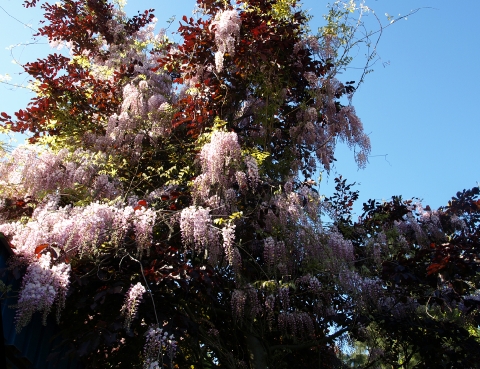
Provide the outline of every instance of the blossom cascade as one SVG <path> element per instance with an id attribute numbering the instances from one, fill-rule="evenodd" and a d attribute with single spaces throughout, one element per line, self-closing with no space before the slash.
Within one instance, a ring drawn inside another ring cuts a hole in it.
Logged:
<path id="1" fill-rule="evenodd" d="M 18 304 L 18 308 L 16 316 L 16 330 L 19 332 L 22 328 L 28 324 L 32 316 L 36 311 L 43 312 L 43 324 L 46 325 L 46 319 L 53 305 L 57 304 L 57 320 L 62 309 L 64 308 L 66 295 L 69 285 L 70 265 L 65 263 L 52 264 L 52 259 L 49 253 L 39 256 L 37 262 L 31 263 L 28 267 L 22 282 L 22 287 L 19 294 Z"/>
<path id="2" fill-rule="evenodd" d="M 194 245 L 197 250 L 205 250 L 207 247 L 210 251 L 213 246 L 218 244 L 218 231 L 213 226 L 209 208 L 191 206 L 182 210 L 180 218 L 180 226 L 183 242 L 187 245 Z"/>
<path id="3" fill-rule="evenodd" d="M 218 73 L 222 73 L 225 53 L 228 53 L 234 56 L 235 50 L 235 43 L 239 38 L 241 25 L 242 21 L 236 10 L 225 10 L 218 13 L 210 26 L 210 29 L 214 29 L 215 42 L 217 49 L 215 56 L 216 69 Z"/>
<path id="4" fill-rule="evenodd" d="M 143 295 L 146 291 L 145 287 L 139 282 L 136 284 L 131 286 L 126 295 L 124 304 L 121 309 L 121 313 L 125 318 L 124 327 L 128 330 L 130 327 L 132 321 L 135 317 L 137 313 L 138 307 L 141 302 Z"/>
<path id="5" fill-rule="evenodd" d="M 27 223 L 17 222 L 0 224 L 0 231 L 10 238 L 18 256 L 26 260 L 36 260 L 35 248 L 42 244 L 55 244 L 69 256 L 81 255 L 92 250 L 108 241 L 112 246 L 117 247 L 122 243 L 128 231 L 133 230 L 137 246 L 137 256 L 141 256 L 144 250 L 148 250 L 151 243 L 152 231 L 156 216 L 155 211 L 145 208 L 134 210 L 133 206 L 116 206 L 96 202 L 83 207 L 73 207 L 68 206 L 59 208 L 56 204 L 48 203 L 38 207 L 33 214 L 32 219 Z"/>

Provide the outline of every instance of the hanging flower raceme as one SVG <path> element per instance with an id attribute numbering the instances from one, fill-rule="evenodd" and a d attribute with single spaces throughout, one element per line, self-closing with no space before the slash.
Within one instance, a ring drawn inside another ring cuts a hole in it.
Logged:
<path id="1" fill-rule="evenodd" d="M 307 313 L 299 311 L 295 311 L 293 312 L 284 312 L 280 313 L 278 319 L 278 323 L 279 329 L 285 333 L 297 338 L 305 338 L 315 333 L 314 324 L 311 318 Z"/>
<path id="2" fill-rule="evenodd" d="M 0 183 L 1 189 L 8 193 L 14 192 L 23 196 L 28 195 L 36 198 L 47 192 L 53 192 L 59 190 L 72 189 L 82 186 L 89 188 L 90 195 L 95 199 L 112 199 L 120 195 L 123 191 L 119 182 L 104 174 L 99 174 L 100 170 L 104 168 L 107 159 L 105 155 L 77 148 L 73 153 L 66 149 L 56 152 L 49 150 L 42 150 L 30 145 L 17 147 L 12 154 L 0 163 L 0 174 L 2 179 Z"/>
<path id="3" fill-rule="evenodd" d="M 141 92 L 137 87 L 132 84 L 129 84 L 124 87 L 123 92 L 123 97 L 124 99 L 121 108 L 122 111 L 125 112 L 129 111 L 133 114 L 142 114 L 144 111 L 144 105 L 143 96 Z M 146 81 L 141 81 L 144 82 Z"/>
<path id="4" fill-rule="evenodd" d="M 242 258 L 240 253 L 237 247 L 235 247 L 235 225 L 230 223 L 229 223 L 222 228 L 223 245 L 223 249 L 225 257 L 228 262 L 232 267 L 234 271 L 237 275 L 240 273 L 242 265 Z"/>
<path id="5" fill-rule="evenodd" d="M 138 307 L 142 299 L 143 295 L 146 291 L 145 287 L 139 282 L 136 284 L 131 286 L 126 295 L 124 304 L 121 309 L 121 313 L 125 318 L 124 327 L 129 330 L 132 321 L 135 317 L 137 313 Z"/>
<path id="6" fill-rule="evenodd" d="M 180 218 L 180 227 L 183 241 L 185 245 L 194 245 L 196 249 L 202 251 L 206 249 L 211 253 L 218 253 L 217 249 L 219 244 L 219 233 L 217 229 L 213 227 L 212 221 L 209 208 L 191 206 L 182 210 Z"/>
<path id="7" fill-rule="evenodd" d="M 238 137 L 236 133 L 232 132 L 215 131 L 212 134 L 210 142 L 204 145 L 200 153 L 200 161 L 202 169 L 202 174 L 198 176 L 194 183 L 194 195 L 200 200 L 204 201 L 208 199 L 212 188 L 217 188 L 220 192 L 224 192 L 232 186 L 236 179 L 236 168 L 238 168 L 242 160 L 241 148 L 238 142 Z"/>
<path id="8" fill-rule="evenodd" d="M 134 232 L 137 248 L 137 256 L 141 255 L 151 245 L 152 230 L 156 217 L 155 211 L 145 208 L 134 210 L 132 206 L 109 205 L 96 202 L 83 207 L 60 207 L 55 203 L 49 202 L 37 208 L 34 212 L 30 221 L 26 223 L 18 222 L 0 224 L 0 231 L 10 238 L 12 243 L 16 247 L 15 251 L 17 255 L 26 260 L 36 260 L 36 247 L 42 244 L 55 245 L 70 256 L 81 255 L 93 251 L 107 241 L 114 247 L 120 247 L 126 234 L 130 229 Z"/>
<path id="9" fill-rule="evenodd" d="M 146 342 L 144 348 L 144 369 L 152 369 L 163 368 L 164 356 L 168 356 L 171 361 L 174 358 L 177 350 L 177 343 L 173 335 L 169 335 L 165 330 L 164 332 L 162 328 L 150 327 L 146 333 Z"/>
<path id="10" fill-rule="evenodd" d="M 225 53 L 229 53 L 232 57 L 235 53 L 235 43 L 239 38 L 241 25 L 242 21 L 236 10 L 225 10 L 218 13 L 210 26 L 210 30 L 214 30 L 215 43 L 217 47 L 217 50 L 215 54 L 216 71 L 219 73 L 223 70 L 223 66 Z"/>
<path id="11" fill-rule="evenodd" d="M 282 275 L 287 274 L 287 270 L 285 265 L 287 254 L 285 247 L 285 245 L 283 241 L 276 242 L 272 237 L 268 237 L 268 238 L 264 240 L 264 250 L 263 254 L 266 267 L 268 272 L 272 272 L 275 273 L 277 268 L 279 269 Z"/>
<path id="12" fill-rule="evenodd" d="M 200 156 L 203 171 L 209 178 L 209 182 L 213 184 L 217 182 L 227 185 L 232 176 L 231 166 L 241 161 L 241 148 L 238 142 L 238 138 L 236 133 L 232 132 L 215 131 L 212 135 L 211 142 L 205 145 L 202 149 Z"/>
<path id="13" fill-rule="evenodd" d="M 258 165 L 256 159 L 248 155 L 242 155 L 242 150 L 235 132 L 214 131 L 211 136 L 210 142 L 203 146 L 199 156 L 202 172 L 194 181 L 194 189 L 193 194 L 198 203 L 206 203 L 215 211 L 216 206 L 230 210 L 231 205 L 235 203 L 236 194 L 232 187 L 234 184 L 238 184 L 238 189 L 243 193 L 248 187 L 254 190 L 260 181 Z"/>
<path id="14" fill-rule="evenodd" d="M 52 265 L 52 262 L 50 254 L 41 255 L 39 259 L 28 266 L 27 271 L 23 279 L 18 301 L 18 308 L 16 316 L 16 329 L 18 332 L 29 323 L 33 313 L 37 311 L 43 312 L 43 324 L 46 325 L 46 319 L 53 305 L 57 304 L 57 320 L 61 311 L 65 305 L 65 299 L 69 284 L 70 264 L 61 263 Z"/>
<path id="15" fill-rule="evenodd" d="M 138 254 L 141 255 L 145 250 L 148 256 L 149 250 L 152 243 L 152 232 L 156 219 L 156 212 L 152 209 L 144 207 L 140 207 L 142 208 L 135 210 L 135 213 L 132 219 L 132 224 L 134 228 L 138 250 Z"/>

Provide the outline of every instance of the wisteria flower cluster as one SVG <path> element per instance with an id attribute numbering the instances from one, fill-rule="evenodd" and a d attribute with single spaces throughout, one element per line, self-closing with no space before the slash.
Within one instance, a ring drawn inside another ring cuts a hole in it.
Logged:
<path id="1" fill-rule="evenodd" d="M 219 243 L 219 233 L 217 229 L 213 227 L 213 224 L 209 208 L 191 206 L 182 210 L 180 218 L 180 226 L 183 242 L 187 245 L 194 245 L 197 249 L 202 251 L 208 248 L 209 252 L 216 253 L 215 249 Z"/>
<path id="2" fill-rule="evenodd" d="M 218 73 L 222 72 L 223 68 L 224 58 L 225 53 L 235 54 L 235 43 L 239 36 L 242 21 L 236 10 L 227 10 L 219 12 L 216 16 L 214 20 L 209 27 L 214 30 L 215 41 L 217 48 L 215 55 L 216 68 Z"/>
<path id="3" fill-rule="evenodd" d="M 138 307 L 142 300 L 143 295 L 146 291 L 145 287 L 139 282 L 136 284 L 131 286 L 127 292 L 124 304 L 121 309 L 121 313 L 125 318 L 124 327 L 129 330 L 132 321 L 135 317 L 137 313 Z"/>
<path id="4" fill-rule="evenodd" d="M 119 153 L 136 161 L 140 158 L 143 150 L 143 141 L 147 140 L 151 145 L 155 145 L 158 138 L 169 132 L 171 116 L 168 112 L 169 106 L 166 96 L 171 95 L 171 82 L 166 75 L 154 74 L 148 71 L 149 81 L 142 79 L 136 84 L 131 83 L 123 87 L 123 101 L 119 112 L 110 116 L 105 126 L 105 134 L 86 133 L 85 138 L 95 149 L 106 152 L 118 154 Z"/>
<path id="5" fill-rule="evenodd" d="M 109 326 L 105 340 L 121 341 L 107 355 L 99 348 L 85 356 L 115 367 L 130 351 L 117 352 L 126 341 L 136 347 L 140 332 L 144 332 L 143 369 L 198 365 L 225 367 L 310 367 L 319 356 L 323 366 L 336 367 L 333 326 L 358 339 L 362 324 L 374 324 L 379 336 L 391 328 L 398 336 L 385 334 L 385 343 L 408 339 L 396 322 L 423 308 L 429 314 L 430 305 L 446 306 L 459 316 L 480 308 L 478 294 L 469 297 L 453 289 L 476 289 L 475 280 L 464 272 L 478 263 L 475 252 L 478 240 L 466 234 L 478 225 L 479 196 L 462 200 L 455 216 L 416 205 L 381 204 L 378 209 L 373 206 L 363 224 L 333 217 L 333 224 L 323 222 L 328 209 L 350 210 L 352 201 L 342 194 L 324 201 L 314 180 L 308 178 L 321 166 L 329 172 L 339 140 L 354 150 L 359 168 L 366 164 L 371 144 L 351 103 L 352 83 L 336 80 L 338 51 L 347 47 L 333 31 L 307 36 L 307 20 L 294 0 L 250 1 L 197 1 L 204 18 L 184 18 L 180 25 L 181 45 L 170 41 L 163 30 L 155 34 L 155 20 L 149 10 L 131 19 L 110 3 L 124 4 L 124 0 L 64 0 L 54 6 L 44 5 L 48 22 L 63 26 L 44 31 L 52 47 L 67 46 L 71 58 L 55 54 L 24 67 L 38 83 L 35 101 L 13 118 L 0 113 L 0 120 L 20 131 L 32 129 L 38 144 L 20 148 L 0 160 L 0 236 L 5 236 L 15 254 L 12 265 L 26 268 L 18 299 L 17 330 L 24 328 L 37 310 L 45 320 L 55 305 L 60 313 L 68 291 L 73 299 L 109 296 L 109 304 L 96 303 L 76 310 L 87 330 L 96 329 L 98 316 Z M 119 301 L 117 314 L 103 314 L 127 280 L 124 302 Z M 69 292 L 69 279 L 80 276 L 76 285 Z M 119 318 L 124 318 L 125 340 L 120 333 Z M 166 329 L 174 326 L 170 332 L 183 332 L 178 341 Z M 444 315 L 428 324 L 448 322 Z M 352 10 L 367 10 L 349 1 Z M 31 6 L 46 0 L 28 0 Z M 330 17 L 335 24 L 341 11 Z M 350 33 L 347 23 L 341 30 Z"/>
<path id="6" fill-rule="evenodd" d="M 287 254 L 284 242 L 282 241 L 275 242 L 275 240 L 271 237 L 269 237 L 264 240 L 264 250 L 263 254 L 267 271 L 274 273 L 276 268 L 283 269 L 281 270 L 282 274 L 286 274 L 285 266 Z"/>
<path id="7" fill-rule="evenodd" d="M 279 329 L 286 334 L 292 336 L 296 338 L 306 338 L 314 333 L 314 326 L 313 322 L 311 318 L 306 312 L 298 311 L 292 312 L 283 312 L 279 314 L 278 321 Z"/>
<path id="8" fill-rule="evenodd" d="M 231 301 L 231 305 L 234 317 L 239 321 L 243 320 L 244 316 L 245 304 L 247 299 L 247 295 L 243 290 L 237 289 L 232 293 Z"/>
<path id="9" fill-rule="evenodd" d="M 57 308 L 57 320 L 62 309 L 64 308 L 66 295 L 69 285 L 70 265 L 65 263 L 52 264 L 52 259 L 49 253 L 40 256 L 36 262 L 29 264 L 25 275 L 23 279 L 18 301 L 18 307 L 16 317 L 16 330 L 19 331 L 28 324 L 31 319 L 33 313 L 37 311 L 43 312 L 43 323 L 45 326 L 47 317 L 53 305 L 56 304 Z"/>
<path id="10" fill-rule="evenodd" d="M 135 233 L 138 248 L 136 253 L 140 255 L 150 246 L 153 228 L 156 217 L 155 210 L 144 208 L 135 210 L 130 206 L 111 205 L 95 202 L 83 207 L 60 207 L 47 203 L 37 208 L 33 214 L 32 219 L 27 223 L 17 222 L 0 224 L 0 231 L 11 238 L 12 243 L 16 248 L 17 255 L 26 260 L 36 260 L 35 250 L 38 245 L 45 244 L 54 244 L 71 256 L 78 255 L 92 251 L 105 242 L 111 242 L 113 246 L 117 247 L 121 245 L 128 230 L 132 229 Z"/>
<path id="11" fill-rule="evenodd" d="M 293 140 L 300 144 L 304 144 L 326 169 L 330 171 L 330 166 L 336 145 L 337 138 L 356 150 L 355 160 L 360 168 L 365 167 L 371 149 L 370 140 L 363 130 L 363 125 L 357 115 L 353 106 L 349 105 L 337 109 L 336 95 L 344 86 L 334 78 L 320 79 L 310 73 L 304 77 L 309 81 L 316 96 L 314 105 L 298 112 L 297 117 L 299 124 L 291 128 L 289 132 Z M 315 162 L 310 162 L 310 168 L 313 172 L 316 167 Z"/>
<path id="12" fill-rule="evenodd" d="M 210 141 L 203 146 L 199 155 L 199 159 L 202 170 L 201 174 L 196 178 L 193 184 L 193 193 L 196 203 L 203 205 L 208 205 L 212 210 L 212 214 L 222 214 L 235 212 L 238 192 L 244 193 L 247 189 L 255 189 L 259 182 L 259 169 L 256 159 L 249 155 L 243 155 L 238 139 L 238 135 L 234 132 L 215 131 L 211 134 Z"/>
<path id="13" fill-rule="evenodd" d="M 30 196 L 37 198 L 46 192 L 52 193 L 60 190 L 73 189 L 83 186 L 87 187 L 94 199 L 113 199 L 123 194 L 123 190 L 119 181 L 99 173 L 106 165 L 107 157 L 102 153 L 97 153 L 82 149 L 77 149 L 72 153 L 65 148 L 56 152 L 49 150 L 41 150 L 33 146 L 21 146 L 16 148 L 9 158 L 0 162 L 0 170 L 3 186 L 2 191 L 7 193 L 12 191 L 21 196 Z"/>
<path id="14" fill-rule="evenodd" d="M 241 267 L 241 257 L 237 249 L 234 244 L 235 238 L 235 224 L 227 224 L 222 228 L 223 246 L 224 252 L 228 262 L 233 267 L 234 271 L 238 272 Z"/>
<path id="15" fill-rule="evenodd" d="M 177 349 L 177 343 L 172 334 L 169 334 L 161 328 L 154 327 L 150 327 L 146 333 L 146 342 L 144 346 L 144 369 L 152 369 L 163 368 L 164 357 L 167 356 L 169 360 L 172 360 L 175 356 Z"/>
<path id="16" fill-rule="evenodd" d="M 241 148 L 238 142 L 238 137 L 236 133 L 232 132 L 216 131 L 212 133 L 210 142 L 203 146 L 199 156 L 202 169 L 202 173 L 195 181 L 194 185 L 197 196 L 206 201 L 212 188 L 228 189 L 234 183 L 236 170 L 241 164 L 242 159 Z"/>

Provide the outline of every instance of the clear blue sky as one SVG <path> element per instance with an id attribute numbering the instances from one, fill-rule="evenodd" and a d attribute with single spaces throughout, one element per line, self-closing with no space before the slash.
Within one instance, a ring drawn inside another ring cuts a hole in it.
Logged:
<path id="1" fill-rule="evenodd" d="M 360 184 L 359 210 L 362 202 L 370 198 L 387 199 L 394 195 L 401 195 L 405 198 L 419 197 L 432 207 L 443 205 L 459 190 L 475 186 L 480 179 L 480 120 L 477 110 L 480 101 L 480 43 L 479 0 L 464 0 L 459 4 L 445 0 L 367 0 L 366 5 L 373 9 L 382 21 L 386 22 L 385 12 L 395 16 L 408 14 L 412 9 L 423 8 L 419 12 L 387 28 L 384 32 L 378 48 L 379 61 L 355 95 L 353 102 L 372 143 L 372 156 L 366 169 L 357 171 L 352 152 L 339 146 L 336 166 L 329 177 L 325 176 L 320 189 L 323 194 L 330 194 L 334 185 L 333 179 L 337 173 Z M 2 0 L 0 12 L 0 75 L 10 74 L 12 83 L 26 83 L 26 76 L 18 74 L 21 68 L 11 63 L 12 55 L 6 48 L 15 44 L 31 42 L 32 31 L 6 14 L 4 10 L 20 21 L 36 28 L 41 15 L 39 10 L 23 9 L 21 0 Z M 195 0 L 130 0 L 126 9 L 130 15 L 147 8 L 154 8 L 161 28 L 173 14 L 179 19 L 183 14 L 191 15 Z M 30 96 L 20 89 L 0 83 L 0 110 L 10 114 L 26 105 Z M 41 38 L 38 45 L 19 46 L 12 50 L 14 57 L 21 63 L 28 62 L 51 51 Z M 321 24 L 327 1 L 319 0 L 305 0 L 304 5 L 314 17 L 312 24 L 313 31 Z M 345 73 L 345 80 L 356 79 L 355 69 Z M 361 51 L 352 65 L 361 67 L 363 55 Z M 179 26 L 176 20 L 169 31 Z"/>

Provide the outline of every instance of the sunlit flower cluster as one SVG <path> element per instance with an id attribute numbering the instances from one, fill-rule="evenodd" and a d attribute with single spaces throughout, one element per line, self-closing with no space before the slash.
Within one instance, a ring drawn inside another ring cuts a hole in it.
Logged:
<path id="1" fill-rule="evenodd" d="M 16 329 L 19 331 L 28 324 L 34 312 L 38 311 L 43 313 L 43 324 L 46 325 L 46 319 L 53 305 L 56 304 L 57 308 L 57 318 L 65 305 L 65 299 L 69 284 L 70 265 L 64 263 L 52 264 L 51 256 L 47 253 L 39 257 L 37 261 L 30 264 L 23 279 L 18 301 L 18 308 L 16 316 Z"/>
<path id="2" fill-rule="evenodd" d="M 113 199 L 123 193 L 121 185 L 118 181 L 104 174 L 98 174 L 106 162 L 106 156 L 101 153 L 95 153 L 81 149 L 78 149 L 72 153 L 65 149 L 55 152 L 48 150 L 41 151 L 32 146 L 21 146 L 14 150 L 9 160 L 0 161 L 0 174 L 7 191 L 15 192 L 24 196 L 28 195 L 35 197 L 46 192 L 54 192 L 60 189 L 73 189 L 80 186 L 89 187 L 92 183 L 94 184 L 90 191 L 94 199 Z"/>
<path id="3" fill-rule="evenodd" d="M 17 254 L 27 260 L 34 260 L 36 246 L 43 244 L 52 244 L 56 245 L 69 255 L 81 255 L 86 252 L 94 250 L 105 242 L 109 242 L 114 246 L 119 246 L 128 230 L 133 230 L 135 235 L 139 254 L 150 245 L 152 230 L 156 215 L 152 209 L 141 209 L 136 211 L 130 206 L 123 207 L 95 202 L 83 207 L 52 207 L 48 202 L 43 206 L 39 206 L 28 223 L 17 222 L 0 224 L 0 231 L 9 236 Z"/>
<path id="4" fill-rule="evenodd" d="M 152 243 L 152 233 L 156 220 L 157 213 L 153 209 L 145 207 L 140 208 L 142 209 L 137 209 L 131 219 L 131 221 L 136 237 L 136 241 L 138 248 L 138 254 L 140 255 L 145 251 L 149 256 L 150 247 Z"/>
<path id="5" fill-rule="evenodd" d="M 132 321 L 135 317 L 137 313 L 138 307 L 142 300 L 143 295 L 146 291 L 145 287 L 139 282 L 136 284 L 131 286 L 127 292 L 124 304 L 121 309 L 121 313 L 125 318 L 124 327 L 129 330 Z"/>
<path id="6" fill-rule="evenodd" d="M 211 23 L 210 28 L 214 30 L 215 41 L 217 48 L 215 55 L 216 70 L 220 73 L 223 69 L 224 56 L 227 52 L 234 56 L 235 51 L 235 41 L 239 38 L 241 23 L 241 19 L 236 10 L 225 10 L 217 14 L 214 21 Z"/>
<path id="7" fill-rule="evenodd" d="M 241 152 L 241 148 L 238 142 L 237 133 L 231 132 L 216 131 L 212 133 L 210 142 L 204 145 L 200 153 L 200 161 L 202 168 L 202 173 L 195 181 L 195 189 L 197 193 L 201 198 L 206 199 L 212 187 L 219 187 L 223 189 L 228 189 L 234 183 L 236 170 L 242 161 Z"/>
<path id="8" fill-rule="evenodd" d="M 210 213 L 210 209 L 201 207 L 191 206 L 190 207 L 183 209 L 180 216 L 180 228 L 184 245 L 188 246 L 192 246 L 199 251 L 205 251 L 212 262 L 218 261 L 223 253 L 220 243 L 220 231 L 214 227 Z"/>
<path id="9" fill-rule="evenodd" d="M 223 245 L 225 253 L 227 257 L 228 262 L 232 265 L 236 264 L 235 263 L 235 248 L 234 244 L 235 238 L 235 225 L 231 224 L 227 224 L 226 226 L 222 228 Z"/>

